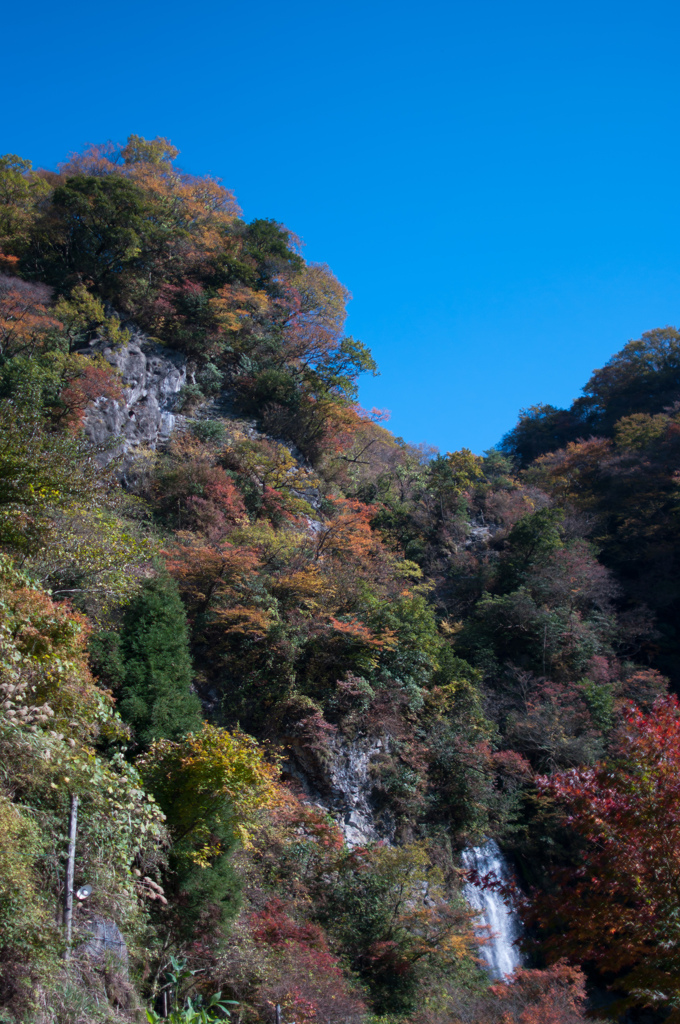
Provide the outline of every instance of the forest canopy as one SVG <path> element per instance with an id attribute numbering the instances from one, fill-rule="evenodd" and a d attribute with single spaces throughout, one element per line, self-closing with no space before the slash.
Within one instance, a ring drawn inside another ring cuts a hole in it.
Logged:
<path id="1" fill-rule="evenodd" d="M 358 405 L 359 377 L 378 372 L 368 346 L 344 333 L 349 292 L 326 264 L 307 262 L 296 234 L 275 219 L 245 220 L 232 192 L 214 177 L 185 174 L 171 141 L 131 135 L 125 144 L 92 145 L 48 171 L 12 153 L 0 158 L 0 1017 L 13 1024 L 220 1020 L 231 1012 L 242 1024 L 297 1020 L 309 1024 L 575 1024 L 618 995 L 622 1011 L 680 1014 L 675 957 L 676 753 L 680 748 L 677 535 L 680 416 L 680 334 L 671 327 L 649 331 L 597 369 L 569 410 L 536 404 L 490 452 L 438 451 L 392 435 L 383 412 Z M 505 981 L 489 977 L 480 954 L 480 920 L 466 900 L 461 852 L 497 840 L 514 869 L 514 911 L 524 917 L 523 966 Z M 74 886 L 91 885 L 87 904 L 76 905 L 71 942 L 60 922 L 67 881 L 69 812 L 78 797 Z M 117 935 L 117 956 L 97 946 L 98 931 Z"/>

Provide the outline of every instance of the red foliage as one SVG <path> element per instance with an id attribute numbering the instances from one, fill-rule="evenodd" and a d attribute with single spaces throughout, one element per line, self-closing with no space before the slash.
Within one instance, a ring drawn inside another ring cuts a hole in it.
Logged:
<path id="1" fill-rule="evenodd" d="M 204 473 L 203 496 L 191 495 L 185 499 L 185 506 L 190 524 L 203 533 L 211 543 L 218 543 L 238 524 L 246 519 L 245 507 L 240 492 L 227 475 L 220 467 L 206 467 Z"/>
<path id="2" fill-rule="evenodd" d="M 66 410 L 63 420 L 70 429 L 75 430 L 81 426 L 84 414 L 89 404 L 100 398 L 118 401 L 123 401 L 123 390 L 120 380 L 112 368 L 88 362 L 77 375 L 73 376 L 61 392 L 60 399 Z"/>
<path id="3" fill-rule="evenodd" d="M 358 1020 L 365 1010 L 364 1006 L 351 992 L 344 978 L 338 959 L 330 952 L 326 938 L 321 928 L 313 923 L 297 923 L 286 913 L 286 904 L 278 897 L 268 902 L 262 910 L 250 915 L 250 925 L 255 941 L 278 952 L 278 978 L 268 984 L 263 991 L 267 1004 L 280 1003 L 288 1019 L 304 1022 L 341 1022 Z"/>
<path id="4" fill-rule="evenodd" d="M 631 706 L 609 760 L 589 768 L 576 769 L 539 780 L 543 791 L 565 805 L 568 823 L 582 836 L 586 846 L 580 867 L 562 878 L 555 894 L 538 898 L 535 914 L 537 921 L 551 929 L 546 945 L 558 955 L 564 954 L 595 962 L 600 968 L 620 974 L 618 984 L 641 1002 L 680 1007 L 680 922 L 677 915 L 680 853 L 680 707 L 675 695 L 658 700 L 648 715 Z"/>
<path id="5" fill-rule="evenodd" d="M 374 943 L 370 946 L 366 955 L 366 960 L 376 974 L 386 973 L 403 976 L 411 972 L 413 967 L 412 961 L 394 940 L 385 940 Z"/>
<path id="6" fill-rule="evenodd" d="M 300 517 L 290 508 L 291 502 L 289 497 L 278 490 L 272 487 L 265 485 L 263 489 L 261 506 L 258 512 L 258 518 L 264 517 L 277 524 L 284 519 L 293 522 L 297 521 Z"/>
<path id="7" fill-rule="evenodd" d="M 466 994 L 464 990 L 450 988 L 445 983 L 444 990 L 449 996 L 445 1010 L 423 1010 L 414 1017 L 414 1024 L 585 1024 L 585 980 L 581 970 L 561 961 L 544 970 L 518 970 L 508 983 L 499 983 L 491 987 L 490 994 L 476 997 Z"/>
<path id="8" fill-rule="evenodd" d="M 522 1024 L 579 1024 L 584 1021 L 585 979 L 580 969 L 569 966 L 565 961 L 560 961 L 547 970 L 518 970 L 508 984 L 495 985 L 492 990 L 498 999 L 503 1016 L 500 1020 Z"/>
<path id="9" fill-rule="evenodd" d="M 322 930 L 319 926 L 308 922 L 300 925 L 287 915 L 285 902 L 277 897 L 269 901 L 262 910 L 251 915 L 250 921 L 252 934 L 256 941 L 275 947 L 280 947 L 291 942 L 316 950 L 329 957 L 329 963 L 334 962 Z"/>
<path id="10" fill-rule="evenodd" d="M 0 353 L 6 357 L 22 351 L 28 352 L 39 346 L 40 338 L 47 330 L 61 328 L 61 323 L 52 316 L 47 307 L 52 291 L 45 284 L 31 284 L 20 279 L 0 273 Z"/>

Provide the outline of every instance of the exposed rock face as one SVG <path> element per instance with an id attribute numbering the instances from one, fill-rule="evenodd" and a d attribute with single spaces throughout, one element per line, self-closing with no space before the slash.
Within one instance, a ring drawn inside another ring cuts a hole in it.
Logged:
<path id="1" fill-rule="evenodd" d="M 169 438 L 173 430 L 183 418 L 174 413 L 178 395 L 186 381 L 186 360 L 184 356 L 152 341 L 140 332 L 134 332 L 129 343 L 113 349 L 95 340 L 88 351 L 99 353 L 113 366 L 121 372 L 125 398 L 124 403 L 101 397 L 88 408 L 84 418 L 85 433 L 96 444 L 105 444 L 115 438 L 121 440 L 117 452 L 126 452 L 142 443 L 153 448 Z"/>
<path id="2" fill-rule="evenodd" d="M 348 846 L 353 847 L 382 839 L 389 841 L 394 834 L 394 825 L 390 818 L 376 811 L 374 795 L 375 785 L 371 772 L 371 763 L 383 750 L 387 741 L 376 737 L 361 736 L 351 739 L 338 734 L 328 739 L 323 760 L 312 764 L 308 751 L 303 748 L 294 748 L 293 757 L 287 767 L 288 773 L 300 782 L 309 800 L 329 813 L 341 828 Z"/>
<path id="3" fill-rule="evenodd" d="M 355 846 L 387 837 L 385 833 L 390 830 L 390 823 L 377 821 L 372 793 L 374 784 L 371 774 L 371 761 L 382 751 L 384 740 L 377 738 L 366 737 L 348 740 L 339 735 L 332 746 L 332 753 L 328 769 L 328 777 L 331 789 L 331 801 L 329 809 L 337 818 L 348 845 Z"/>
<path id="4" fill-rule="evenodd" d="M 101 355 L 120 371 L 125 395 L 123 402 L 100 397 L 88 407 L 84 419 L 85 434 L 97 445 L 111 445 L 109 458 L 122 452 L 127 455 L 125 466 L 133 462 L 135 448 L 142 445 L 154 448 L 168 440 L 174 430 L 186 424 L 186 419 L 175 411 L 179 394 L 187 379 L 187 364 L 184 356 L 152 341 L 140 331 L 134 331 L 127 345 L 113 348 L 98 340 L 90 344 L 88 352 Z M 367 736 L 350 739 L 337 734 L 329 738 L 323 757 L 293 742 L 289 773 L 301 783 L 309 799 L 329 812 L 338 822 L 350 847 L 381 839 L 390 839 L 395 831 L 392 821 L 383 814 L 377 814 L 373 796 L 375 787 L 371 774 L 371 761 L 383 751 L 386 740 Z M 196 411 L 196 419 L 219 418 L 237 421 L 250 438 L 265 438 L 254 421 L 242 421 L 236 415 L 231 394 L 228 389 Z M 322 498 L 318 488 L 310 486 L 290 489 L 292 496 L 304 499 L 315 510 L 320 509 Z M 98 921 L 87 951 L 91 952 L 100 940 L 99 931 L 108 929 L 109 923 Z M 301 453 L 292 445 L 282 440 L 300 467 L 309 469 Z M 315 532 L 324 527 L 320 521 L 308 518 L 309 529 Z"/>
<path id="5" fill-rule="evenodd" d="M 472 548 L 476 550 L 483 550 L 488 548 L 494 537 L 499 531 L 501 527 L 493 522 L 487 523 L 483 515 L 481 514 L 472 519 L 469 524 L 465 544 L 465 548 Z"/>

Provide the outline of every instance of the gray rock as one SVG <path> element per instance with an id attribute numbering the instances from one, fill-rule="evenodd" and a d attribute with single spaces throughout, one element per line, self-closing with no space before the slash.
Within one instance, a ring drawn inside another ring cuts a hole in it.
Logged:
<path id="1" fill-rule="evenodd" d="M 87 436 L 97 445 L 104 445 L 119 441 L 112 454 L 126 453 L 142 443 L 152 448 L 168 440 L 173 430 L 184 423 L 184 419 L 175 412 L 177 397 L 186 381 L 186 357 L 153 341 L 137 330 L 126 345 L 113 348 L 98 340 L 91 343 L 88 352 L 101 354 L 109 363 L 120 371 L 124 392 L 124 402 L 100 397 L 91 404 L 84 415 L 84 429 Z"/>
<path id="2" fill-rule="evenodd" d="M 312 764 L 305 751 L 297 748 L 284 770 L 300 782 L 310 802 L 324 809 L 334 818 L 341 829 L 348 846 L 353 847 L 381 840 L 390 842 L 395 834 L 394 822 L 385 814 L 376 814 L 373 797 L 374 785 L 371 773 L 371 762 L 389 742 L 387 738 L 359 736 L 351 740 L 341 735 L 335 735 L 328 740 L 323 764 Z"/>
<path id="3" fill-rule="evenodd" d="M 322 500 L 321 494 L 318 488 L 312 487 L 297 489 L 291 487 L 289 490 L 292 496 L 306 501 L 316 512 L 321 508 Z M 291 454 L 294 454 L 290 447 Z"/>

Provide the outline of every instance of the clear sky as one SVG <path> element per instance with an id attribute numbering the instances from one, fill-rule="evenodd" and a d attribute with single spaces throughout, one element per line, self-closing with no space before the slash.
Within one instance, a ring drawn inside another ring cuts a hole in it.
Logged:
<path id="1" fill-rule="evenodd" d="M 391 409 L 390 428 L 408 440 L 482 452 L 514 424 L 518 408 L 542 401 L 564 406 L 576 396 L 592 370 L 640 332 L 680 320 L 679 92 L 680 5 L 676 2 L 610 0 L 426 0 L 204 1 L 118 0 L 117 4 L 15 2 L 3 11 L 3 93 L 0 152 L 12 151 L 49 167 L 88 142 L 123 139 L 130 133 L 168 136 L 181 150 L 180 164 L 191 172 L 213 172 L 235 191 L 247 217 L 274 217 L 303 237 L 306 259 L 328 262 L 354 295 L 348 329 L 372 348 L 383 375 L 362 385 L 362 404 Z"/>

